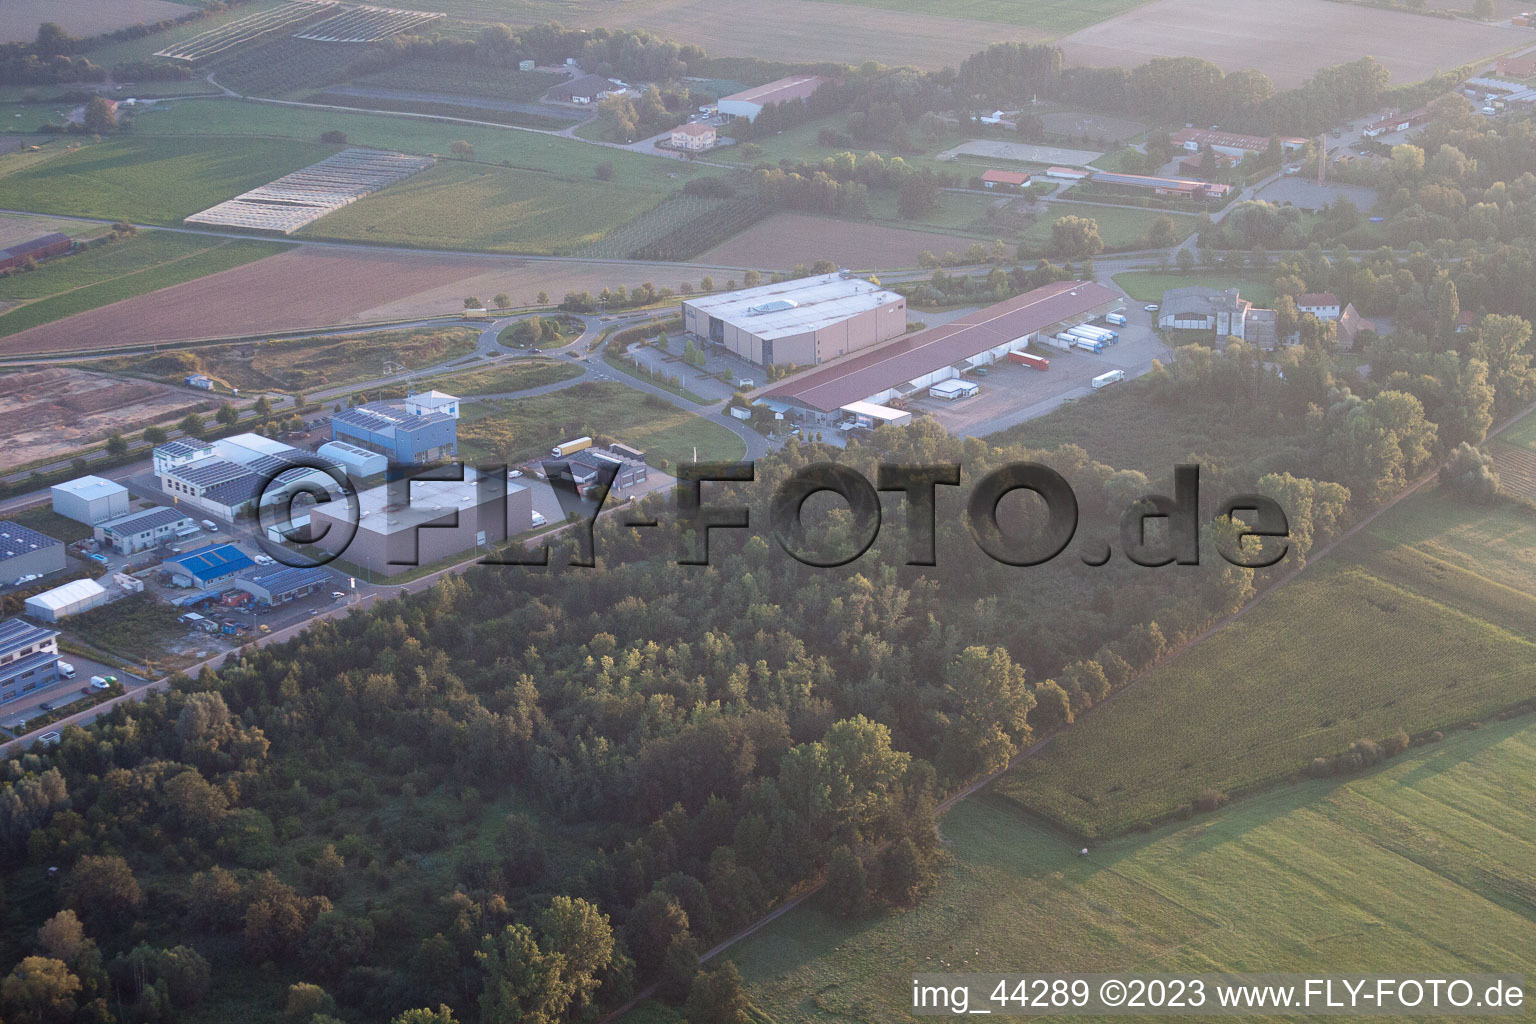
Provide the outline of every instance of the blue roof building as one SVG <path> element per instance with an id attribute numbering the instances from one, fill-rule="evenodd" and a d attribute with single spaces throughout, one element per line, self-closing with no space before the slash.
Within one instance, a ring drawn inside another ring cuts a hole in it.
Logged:
<path id="1" fill-rule="evenodd" d="M 252 568 L 255 562 L 236 545 L 229 543 L 207 545 L 165 560 L 162 565 L 180 585 L 193 587 L 203 590 L 217 590 L 228 589 L 233 579 L 241 572 Z"/>
<path id="2" fill-rule="evenodd" d="M 411 464 L 451 459 L 457 455 L 457 438 L 458 398 L 440 392 L 430 391 L 409 396 L 404 402 L 375 402 L 344 410 L 331 417 L 332 441 L 341 441 L 385 455 L 392 463 Z"/>

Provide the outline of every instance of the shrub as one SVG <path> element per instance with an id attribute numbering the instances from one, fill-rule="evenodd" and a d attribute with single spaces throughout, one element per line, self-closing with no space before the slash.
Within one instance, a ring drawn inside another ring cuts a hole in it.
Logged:
<path id="1" fill-rule="evenodd" d="M 1216 810 L 1225 805 L 1229 798 L 1225 793 L 1208 787 L 1196 797 L 1193 804 L 1195 810 L 1205 813 Z"/>

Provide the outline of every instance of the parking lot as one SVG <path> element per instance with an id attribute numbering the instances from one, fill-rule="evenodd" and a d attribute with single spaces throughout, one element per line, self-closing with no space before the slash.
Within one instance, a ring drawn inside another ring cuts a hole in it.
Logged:
<path id="1" fill-rule="evenodd" d="M 947 430 L 959 436 L 986 436 L 1044 414 L 1068 400 L 1092 394 L 1091 378 L 1112 369 L 1123 369 L 1128 379 L 1146 373 L 1154 360 L 1167 358 L 1168 350 L 1152 326 L 1153 314 L 1130 302 L 1126 308 L 1127 326 L 1111 328 L 1121 335 L 1120 344 L 1107 346 L 1100 355 L 1081 350 L 1037 349 L 1050 360 L 1050 369 L 1043 372 L 1020 364 L 1004 361 L 990 365 L 987 374 L 966 376 L 981 385 L 981 392 L 972 398 L 949 401 L 928 397 L 911 402 L 911 410 L 931 414 Z"/>
<path id="2" fill-rule="evenodd" d="M 135 689 L 145 685 L 147 680 L 123 670 L 89 658 L 70 653 L 63 653 L 60 660 L 75 667 L 73 678 L 61 679 L 48 686 L 22 695 L 15 700 L 0 706 L 0 728 L 14 735 L 27 731 L 22 725 L 54 710 L 63 710 L 77 703 L 82 708 L 94 701 L 94 694 L 88 695 L 81 691 L 89 688 L 91 676 L 115 676 L 125 689 Z"/>

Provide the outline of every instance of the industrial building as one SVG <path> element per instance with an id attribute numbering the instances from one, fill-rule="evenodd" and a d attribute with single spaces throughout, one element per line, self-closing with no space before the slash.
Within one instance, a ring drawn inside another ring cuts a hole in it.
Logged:
<path id="1" fill-rule="evenodd" d="M 859 278 L 835 273 L 770 284 L 722 294 L 697 296 L 682 300 L 683 327 L 699 339 L 721 346 L 744 360 L 759 365 L 811 366 L 870 347 L 906 332 L 906 298 Z"/>
<path id="2" fill-rule="evenodd" d="M 616 494 L 645 481 L 648 477 L 648 466 L 643 460 L 628 459 L 615 452 L 588 448 L 574 453 L 565 460 L 565 467 L 559 477 L 570 480 L 584 497 L 588 488 L 598 483 L 602 473 L 610 470 L 614 472 L 611 489 Z"/>
<path id="3" fill-rule="evenodd" d="M 1277 318 L 1274 310 L 1259 308 L 1241 297 L 1238 289 L 1219 290 L 1198 286 L 1190 286 L 1165 291 L 1158 312 L 1158 327 L 1168 330 L 1211 332 L 1218 338 L 1234 337 L 1264 348 L 1272 348 L 1276 345 Z"/>
<path id="4" fill-rule="evenodd" d="M 171 574 L 174 585 L 205 591 L 221 591 L 231 587 L 236 576 L 252 567 L 256 563 L 242 550 L 232 542 L 207 545 L 162 561 L 162 569 Z"/>
<path id="5" fill-rule="evenodd" d="M 1234 190 L 1231 185 L 1203 181 L 1098 171 L 1093 173 L 1092 181 L 1095 186 L 1108 186 L 1120 191 L 1131 190 L 1149 192 L 1157 196 L 1205 201 L 1225 199 Z"/>
<path id="6" fill-rule="evenodd" d="M 57 646 L 57 631 L 36 626 L 19 618 L 0 620 L 0 702 L 9 702 L 26 693 L 51 684 L 58 679 L 57 664 L 59 657 Z"/>
<path id="7" fill-rule="evenodd" d="M 98 476 L 88 475 L 51 487 L 52 507 L 55 513 L 91 526 L 125 514 L 129 511 L 129 492 L 122 485 Z"/>
<path id="8" fill-rule="evenodd" d="M 844 411 L 860 402 L 882 405 L 896 398 L 908 398 L 941 382 L 956 378 L 977 367 L 1006 358 L 1009 352 L 1027 346 L 1037 335 L 1086 322 L 1123 304 L 1122 294 L 1093 282 L 1064 281 L 1050 284 L 938 326 L 904 337 L 879 348 L 791 378 L 767 390 L 761 398 L 777 411 L 792 412 L 827 425 L 850 414 Z"/>
<path id="9" fill-rule="evenodd" d="M 330 441 L 317 448 L 317 453 L 340 463 L 351 477 L 365 479 L 381 475 L 387 471 L 389 462 L 385 455 L 342 441 Z"/>
<path id="10" fill-rule="evenodd" d="M 744 118 L 754 122 L 766 105 L 809 99 L 819 88 L 832 80 L 821 76 L 800 75 L 787 77 L 723 97 L 718 102 L 717 109 L 720 114 Z"/>
<path id="11" fill-rule="evenodd" d="M 0 250 L 0 270 L 11 269 L 68 252 L 73 246 L 73 240 L 63 233 L 50 233 Z"/>
<path id="12" fill-rule="evenodd" d="M 1262 154 L 1267 152 L 1271 141 L 1269 137 L 1187 127 L 1171 134 L 1170 141 L 1176 147 L 1191 152 L 1199 152 L 1207 147 L 1217 153 L 1240 160 L 1249 153 Z M 1308 139 L 1297 137 L 1280 137 L 1282 152 L 1293 152 L 1303 149 L 1307 144 Z"/>
<path id="13" fill-rule="evenodd" d="M 181 531 L 196 530 L 197 525 L 192 516 L 181 510 L 160 506 L 156 506 L 99 524 L 94 529 L 94 537 L 98 544 L 106 544 L 126 556 L 173 541 Z"/>
<path id="14" fill-rule="evenodd" d="M 548 90 L 544 95 L 545 101 L 583 105 L 591 105 L 611 96 L 624 96 L 630 91 L 624 84 L 596 74 L 586 74 L 565 81 Z"/>
<path id="15" fill-rule="evenodd" d="M 0 520 L 0 586 L 10 584 L 28 576 L 39 577 L 63 570 L 68 562 L 65 545 L 60 541 L 24 526 L 8 521 Z"/>
<path id="16" fill-rule="evenodd" d="M 497 543 L 532 528 L 532 491 L 501 476 L 480 476 L 473 467 L 463 467 L 464 481 L 425 480 L 404 481 L 363 490 L 357 496 L 356 532 L 349 503 L 343 498 L 309 509 L 310 529 L 325 534 L 316 544 L 365 569 L 387 576 Z"/>
<path id="17" fill-rule="evenodd" d="M 211 443 L 174 441 L 156 447 L 151 456 L 164 493 L 177 504 L 189 504 L 202 511 L 229 520 L 252 511 L 256 500 L 270 484 L 291 486 L 303 480 L 330 491 L 338 490 L 336 481 L 325 472 L 303 465 L 318 459 L 330 463 L 339 471 L 343 468 L 332 460 L 253 433 L 243 433 Z"/>
<path id="18" fill-rule="evenodd" d="M 322 567 L 293 567 L 283 566 L 247 571 L 234 582 L 234 588 L 250 594 L 259 605 L 273 607 L 316 593 L 329 590 L 340 582 L 334 573 Z"/>
<path id="19" fill-rule="evenodd" d="M 25 613 L 39 620 L 56 623 L 66 617 L 84 612 L 108 603 L 111 598 L 109 592 L 93 579 L 78 579 L 27 598 L 25 602 Z"/>
<path id="20" fill-rule="evenodd" d="M 457 421 L 459 413 L 459 399 L 436 390 L 410 394 L 404 401 L 385 401 L 369 403 L 344 410 L 331 416 L 331 439 L 383 454 L 391 463 L 410 464 L 451 460 L 457 455 Z"/>

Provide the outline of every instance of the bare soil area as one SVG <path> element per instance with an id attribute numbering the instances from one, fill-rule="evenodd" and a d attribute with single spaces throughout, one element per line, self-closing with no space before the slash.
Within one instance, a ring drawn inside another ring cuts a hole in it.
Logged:
<path id="1" fill-rule="evenodd" d="M 176 417 L 206 401 L 183 390 L 163 385 L 62 367 L 53 367 L 0 374 L 0 406 L 7 414 L 0 418 L 0 463 L 12 467 L 63 456 L 86 445 L 100 441 L 116 430 L 127 432 Z"/>

